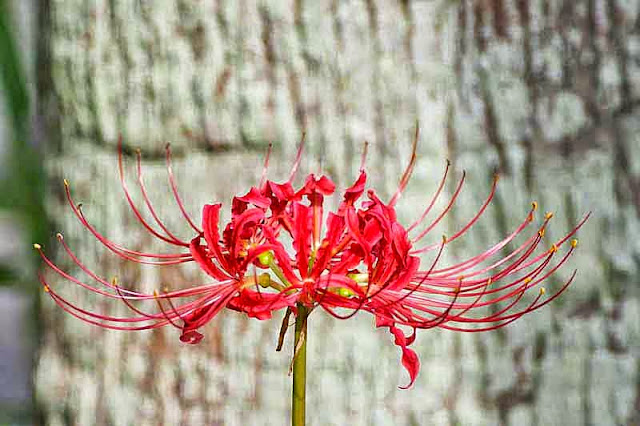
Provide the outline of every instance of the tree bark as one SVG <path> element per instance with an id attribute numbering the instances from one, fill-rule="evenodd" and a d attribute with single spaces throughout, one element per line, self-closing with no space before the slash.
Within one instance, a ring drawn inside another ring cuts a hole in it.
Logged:
<path id="1" fill-rule="evenodd" d="M 637 1 L 570 0 L 349 1 L 237 2 L 43 0 L 41 14 L 49 42 L 40 48 L 47 74 L 39 82 L 50 137 L 47 167 L 50 180 L 49 217 L 85 262 L 107 278 L 117 274 L 121 282 L 149 290 L 184 286 L 206 280 L 195 268 L 142 269 L 118 261 L 84 232 L 64 201 L 61 179 L 66 178 L 89 219 L 112 239 L 132 248 L 163 250 L 135 221 L 122 196 L 115 166 L 117 137 L 122 134 L 127 152 L 142 148 L 146 183 L 162 217 L 185 238 L 191 236 L 170 196 L 163 164 L 165 143 L 172 142 L 174 170 L 189 211 L 197 218 L 204 203 L 229 201 L 258 180 L 268 142 L 275 146 L 270 177 L 285 178 L 303 129 L 308 135 L 302 171 L 325 170 L 342 189 L 356 176 L 363 140 L 371 143 L 368 165 L 372 186 L 389 198 L 409 158 L 414 122 L 419 119 L 422 130 L 415 176 L 400 204 L 400 220 L 408 224 L 426 204 L 449 158 L 458 174 L 467 169 L 469 185 L 449 222 L 432 240 L 458 229 L 482 203 L 496 169 L 502 173 L 498 195 L 480 224 L 445 254 L 449 261 L 475 254 L 508 233 L 526 216 L 531 200 L 556 213 L 547 240 L 550 244 L 589 210 L 594 215 L 580 233 L 580 249 L 551 287 L 560 285 L 573 266 L 580 270 L 575 283 L 560 300 L 498 332 L 462 335 L 438 330 L 420 332 L 414 347 L 424 366 L 412 391 L 397 390 L 407 379 L 392 339 L 365 314 L 341 323 L 319 312 L 309 318 L 307 417 L 309 424 L 630 425 L 640 424 L 640 309 L 638 283 L 640 276 L 640 145 L 637 140 L 640 91 L 637 44 L 640 18 Z M 290 380 L 286 373 L 292 344 L 275 353 L 280 318 L 260 322 L 226 311 L 204 328 L 205 339 L 199 346 L 184 346 L 173 329 L 134 333 L 104 331 L 77 321 L 45 298 L 42 313 L 44 333 L 35 381 L 45 424 L 96 425 L 220 424 L 231 425 L 285 424 L 289 413 Z M 59 280 L 56 287 L 79 305 L 125 315 L 127 307 L 95 299 Z M 127 172 L 133 187 L 135 157 L 128 157 Z M 80 277 L 59 252 L 58 261 Z"/>

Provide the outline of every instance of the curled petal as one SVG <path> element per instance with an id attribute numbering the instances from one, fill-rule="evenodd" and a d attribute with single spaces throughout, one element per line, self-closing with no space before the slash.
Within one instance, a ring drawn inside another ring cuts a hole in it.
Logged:
<path id="1" fill-rule="evenodd" d="M 202 334 L 195 330 L 185 330 L 180 336 L 180 340 L 184 343 L 192 344 L 196 344 L 200 343 L 203 339 L 204 338 L 203 334 Z"/>

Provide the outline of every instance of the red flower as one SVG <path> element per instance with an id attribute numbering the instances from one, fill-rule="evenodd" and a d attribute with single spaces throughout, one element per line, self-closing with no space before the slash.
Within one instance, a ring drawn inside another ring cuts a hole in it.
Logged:
<path id="1" fill-rule="evenodd" d="M 491 330 L 507 325 L 523 315 L 541 307 L 558 297 L 574 279 L 575 271 L 565 284 L 550 297 L 543 298 L 545 290 L 539 285 L 564 264 L 578 243 L 574 239 L 558 261 L 558 253 L 587 219 L 588 215 L 568 234 L 543 251 L 538 250 L 552 214 L 547 214 L 541 225 L 506 256 L 499 256 L 533 221 L 537 204 L 533 203 L 523 222 L 507 237 L 484 252 L 455 265 L 440 267 L 439 261 L 446 245 L 462 236 L 482 215 L 495 194 L 497 178 L 480 210 L 455 234 L 436 243 L 418 247 L 451 208 L 462 188 L 465 178 L 464 173 L 446 208 L 428 225 L 418 232 L 442 192 L 449 169 L 449 163 L 435 194 L 425 210 L 412 225 L 406 228 L 397 221 L 395 205 L 407 185 L 416 160 L 415 150 L 418 136 L 416 132 L 411 160 L 401 179 L 398 189 L 389 202 L 384 204 L 372 189 L 361 202 L 365 189 L 364 154 L 360 173 L 354 184 L 345 190 L 337 211 L 324 214 L 324 199 L 336 191 L 333 182 L 326 176 L 309 175 L 300 189 L 296 190 L 292 186 L 301 157 L 300 149 L 288 180 L 280 184 L 266 180 L 267 158 L 260 184 L 231 202 L 231 219 L 219 233 L 220 204 L 206 205 L 202 212 L 202 231 L 186 212 L 172 174 L 169 147 L 166 159 L 170 185 L 179 209 L 196 236 L 189 241 L 183 241 L 170 232 L 157 215 L 144 187 L 139 152 L 137 156 L 137 176 L 144 203 L 156 225 L 145 220 L 130 195 L 124 178 L 121 149 L 119 156 L 120 177 L 125 196 L 135 216 L 148 232 L 178 249 L 174 254 L 145 253 L 127 249 L 106 238 L 90 224 L 72 198 L 67 181 L 65 187 L 69 204 L 83 225 L 107 248 L 125 260 L 161 266 L 194 261 L 212 279 L 212 283 L 186 289 L 150 294 L 126 289 L 93 273 L 77 258 L 59 233 L 58 238 L 67 254 L 96 284 L 85 283 L 61 270 L 35 245 L 47 265 L 64 278 L 98 294 L 123 301 L 134 314 L 129 317 L 118 317 L 87 311 L 64 298 L 40 277 L 45 289 L 57 304 L 76 317 L 105 328 L 128 330 L 148 329 L 171 324 L 181 330 L 181 341 L 197 344 L 203 337 L 197 330 L 226 307 L 262 320 L 270 318 L 273 311 L 286 308 L 295 313 L 299 303 L 312 310 L 319 306 L 335 318 L 346 319 L 363 310 L 374 315 L 377 327 L 388 327 L 402 351 L 402 363 L 409 373 L 411 387 L 419 370 L 419 358 L 409 347 L 416 337 L 416 330 L 436 327 L 471 332 Z M 160 311 L 149 313 L 136 306 L 136 301 L 155 300 Z M 431 251 L 435 254 L 427 268 L 420 268 L 420 255 Z M 529 303 L 519 306 L 526 293 L 535 288 L 537 295 Z M 400 327 L 412 329 L 408 337 Z"/>

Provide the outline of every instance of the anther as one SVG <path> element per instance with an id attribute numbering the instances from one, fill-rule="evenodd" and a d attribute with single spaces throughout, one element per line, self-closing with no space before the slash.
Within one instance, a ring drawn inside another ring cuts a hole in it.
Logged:
<path id="1" fill-rule="evenodd" d="M 578 240 L 576 239 L 572 239 L 570 243 L 571 247 L 573 248 L 577 247 L 578 243 Z"/>
<path id="2" fill-rule="evenodd" d="M 36 243 L 33 244 L 34 249 L 39 250 L 43 247 L 40 244 Z"/>
<path id="3" fill-rule="evenodd" d="M 546 293 L 546 289 L 543 287 L 541 287 L 539 293 L 540 291 L 540 295 L 544 295 Z"/>
<path id="4" fill-rule="evenodd" d="M 64 181 L 63 182 L 66 187 L 69 187 L 69 182 L 66 178 L 62 180 Z"/>
<path id="5" fill-rule="evenodd" d="M 527 284 L 529 284 L 532 280 L 532 278 L 531 277 L 527 277 L 524 279 L 524 283 Z"/>
<path id="6" fill-rule="evenodd" d="M 338 295 L 342 297 L 348 298 L 354 295 L 354 292 L 351 290 L 347 288 L 342 287 L 338 289 Z"/>
<path id="7" fill-rule="evenodd" d="M 49 293 L 50 291 L 50 289 L 48 285 L 44 285 L 43 288 L 46 293 Z"/>
<path id="8" fill-rule="evenodd" d="M 273 262 L 274 256 L 272 251 L 265 251 L 258 255 L 258 259 L 260 263 L 264 266 L 268 266 Z"/>
<path id="9" fill-rule="evenodd" d="M 532 207 L 534 211 L 537 210 L 538 207 L 538 203 L 535 201 L 534 201 L 530 204 L 532 204 Z"/>
<path id="10" fill-rule="evenodd" d="M 268 288 L 271 284 L 271 278 L 269 274 L 267 273 L 262 273 L 258 278 L 258 283 L 261 287 L 266 288 Z"/>
<path id="11" fill-rule="evenodd" d="M 550 253 L 554 253 L 558 251 L 558 248 L 556 244 L 552 244 L 552 245 L 549 250 Z"/>
<path id="12" fill-rule="evenodd" d="M 58 232 L 56 235 L 56 238 L 61 241 L 63 240 L 63 236 L 62 234 Z"/>
<path id="13" fill-rule="evenodd" d="M 553 216 L 553 212 L 547 212 L 545 215 L 545 219 L 548 220 L 552 218 Z"/>
<path id="14" fill-rule="evenodd" d="M 445 244 L 447 241 L 447 236 L 443 234 L 442 237 L 442 244 Z"/>
<path id="15" fill-rule="evenodd" d="M 538 234 L 541 238 L 544 237 L 545 233 L 545 229 L 543 228 L 544 229 L 540 229 L 538 232 Z"/>

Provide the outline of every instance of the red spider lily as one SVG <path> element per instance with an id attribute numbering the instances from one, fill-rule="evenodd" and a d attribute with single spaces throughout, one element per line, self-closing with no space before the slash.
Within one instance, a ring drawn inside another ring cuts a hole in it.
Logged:
<path id="1" fill-rule="evenodd" d="M 139 151 L 137 155 L 137 181 L 146 209 L 154 222 L 146 220 L 130 194 L 125 180 L 121 146 L 118 159 L 121 184 L 127 201 L 137 219 L 150 234 L 177 248 L 174 254 L 148 253 L 128 249 L 108 239 L 92 225 L 72 198 L 69 185 L 65 180 L 65 189 L 69 204 L 80 221 L 105 247 L 126 260 L 159 266 L 195 262 L 212 279 L 212 283 L 185 289 L 148 294 L 128 289 L 95 274 L 82 263 L 58 233 L 58 239 L 67 255 L 94 283 L 84 282 L 63 271 L 44 254 L 39 244 L 34 245 L 47 265 L 62 277 L 99 295 L 121 300 L 134 314 L 120 317 L 88 311 L 62 297 L 40 276 L 44 288 L 65 311 L 89 323 L 110 329 L 140 330 L 172 325 L 180 329 L 182 342 L 198 343 L 204 336 L 196 331 L 226 307 L 259 319 L 269 319 L 274 311 L 287 308 L 283 330 L 290 315 L 301 304 L 312 310 L 319 306 L 335 318 L 346 319 L 363 310 L 374 315 L 377 327 L 388 327 L 402 351 L 402 363 L 409 373 L 411 387 L 419 371 L 419 361 L 415 352 L 407 347 L 415 340 L 416 329 L 440 328 L 472 332 L 492 330 L 502 327 L 554 300 L 568 287 L 575 277 L 575 271 L 561 288 L 547 298 L 540 284 L 561 267 L 574 251 L 578 241 L 570 239 L 589 217 L 584 217 L 573 230 L 544 250 L 539 250 L 551 213 L 546 214 L 542 223 L 525 240 L 503 254 L 532 223 L 538 205 L 534 202 L 520 225 L 508 236 L 482 253 L 454 265 L 441 267 L 439 263 L 445 246 L 465 234 L 477 221 L 490 203 L 496 191 L 497 176 L 487 198 L 478 211 L 459 231 L 437 243 L 422 245 L 423 240 L 451 209 L 464 184 L 464 174 L 443 211 L 428 225 L 423 224 L 440 196 L 449 172 L 448 163 L 436 192 L 422 214 L 407 228 L 397 221 L 395 206 L 406 187 L 415 164 L 418 133 L 416 129 L 411 159 L 391 200 L 386 204 L 370 189 L 362 201 L 367 177 L 364 168 L 365 149 L 359 175 L 353 185 L 345 190 L 336 212 L 324 213 L 324 199 L 334 193 L 336 185 L 327 177 L 310 174 L 298 190 L 293 187 L 302 152 L 302 142 L 287 182 L 275 183 L 266 179 L 270 150 L 267 155 L 260 183 L 242 196 L 235 197 L 231 204 L 232 217 L 220 234 L 219 223 L 221 204 L 204 205 L 201 230 L 189 216 L 179 195 L 171 167 L 171 154 L 167 145 L 166 158 L 169 182 L 178 208 L 196 236 L 188 242 L 171 232 L 159 217 L 145 189 Z M 145 300 L 156 300 L 158 312 L 145 312 L 136 304 Z M 420 255 L 432 251 L 435 257 L 426 268 L 420 269 Z M 529 303 L 520 303 L 531 289 L 537 293 Z M 408 337 L 399 326 L 412 329 Z M 557 254 L 568 245 L 562 256 Z"/>

